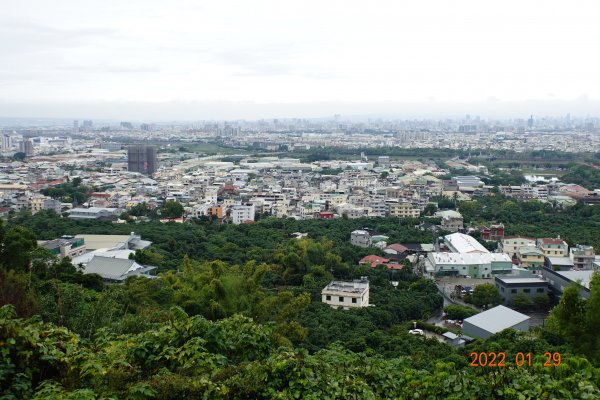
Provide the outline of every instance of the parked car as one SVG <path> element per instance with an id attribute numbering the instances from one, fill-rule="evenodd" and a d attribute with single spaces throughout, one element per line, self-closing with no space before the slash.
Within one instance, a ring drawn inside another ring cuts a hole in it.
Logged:
<path id="1" fill-rule="evenodd" d="M 424 331 L 420 329 L 413 329 L 408 331 L 410 332 L 408 333 L 415 335 L 424 335 Z"/>

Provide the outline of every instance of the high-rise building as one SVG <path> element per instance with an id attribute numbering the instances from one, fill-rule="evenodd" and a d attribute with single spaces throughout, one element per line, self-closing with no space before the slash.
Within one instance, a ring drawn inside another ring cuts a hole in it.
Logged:
<path id="1" fill-rule="evenodd" d="M 134 145 L 128 147 L 128 170 L 131 172 L 137 172 L 148 175 L 152 175 L 158 169 L 158 165 L 155 146 L 147 145 Z"/>
<path id="2" fill-rule="evenodd" d="M 531 115 L 527 122 L 528 128 L 533 128 L 534 124 L 534 122 L 533 115 Z"/>
<path id="3" fill-rule="evenodd" d="M 93 124 L 92 120 L 84 120 L 83 123 L 83 129 L 84 131 L 88 131 L 92 130 L 93 126 Z"/>
<path id="4" fill-rule="evenodd" d="M 73 132 L 77 133 L 78 131 L 79 133 L 79 122 L 78 120 L 74 120 L 73 123 Z"/>
<path id="5" fill-rule="evenodd" d="M 3 150 L 8 150 L 12 147 L 12 143 L 11 138 L 9 135 L 3 134 L 1 138 L 0 144 L 0 148 Z"/>
<path id="6" fill-rule="evenodd" d="M 34 148 L 33 143 L 31 139 L 26 139 L 19 143 L 19 151 L 25 154 L 26 157 L 32 157 L 34 154 Z"/>

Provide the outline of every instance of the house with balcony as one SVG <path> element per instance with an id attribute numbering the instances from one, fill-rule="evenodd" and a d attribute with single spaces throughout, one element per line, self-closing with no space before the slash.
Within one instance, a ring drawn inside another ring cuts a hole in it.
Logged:
<path id="1" fill-rule="evenodd" d="M 517 257 L 519 264 L 523 267 L 534 271 L 539 270 L 543 266 L 545 261 L 544 254 L 540 249 L 534 246 L 521 246 L 517 251 Z"/>
<path id="2" fill-rule="evenodd" d="M 536 239 L 523 236 L 507 236 L 500 240 L 500 250 L 501 252 L 509 254 L 512 258 L 516 259 L 518 250 L 520 247 L 527 246 L 536 246 Z"/>
<path id="3" fill-rule="evenodd" d="M 575 269 L 588 270 L 593 269 L 593 265 L 595 260 L 595 254 L 593 246 L 583 245 L 577 245 L 570 248 L 569 253 L 569 258 L 573 263 Z"/>
<path id="4" fill-rule="evenodd" d="M 542 251 L 545 256 L 550 257 L 563 257 L 568 256 L 568 246 L 566 242 L 558 237 L 556 238 L 538 238 L 536 242 L 537 247 Z"/>

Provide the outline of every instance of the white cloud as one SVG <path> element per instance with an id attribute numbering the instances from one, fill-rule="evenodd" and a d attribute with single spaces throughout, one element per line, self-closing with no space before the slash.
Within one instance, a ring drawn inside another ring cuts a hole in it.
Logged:
<path id="1" fill-rule="evenodd" d="M 593 1 L 562 1 L 528 2 L 509 0 L 500 2 L 427 0 L 411 2 L 389 1 L 226 1 L 216 2 L 127 0 L 84 1 L 4 0 L 0 27 L 0 100 L 25 102 L 134 101 L 219 101 L 280 103 L 347 101 L 354 102 L 416 102 L 429 100 L 468 102 L 496 98 L 506 102 L 536 99 L 571 100 L 585 93 L 592 99 L 600 99 L 600 80 L 596 72 L 600 55 L 596 49 L 600 26 L 596 21 L 600 5 Z"/>

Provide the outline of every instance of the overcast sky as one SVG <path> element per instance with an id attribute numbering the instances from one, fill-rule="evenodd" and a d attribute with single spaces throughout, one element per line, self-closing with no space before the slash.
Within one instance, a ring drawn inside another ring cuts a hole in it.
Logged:
<path id="1" fill-rule="evenodd" d="M 319 0 L 287 1 L 95 0 L 2 0 L 0 15 L 0 116 L 74 116 L 86 112 L 88 116 L 127 118 L 120 113 L 134 113 L 136 118 L 211 118 L 196 107 L 215 111 L 217 118 L 262 117 L 272 106 L 273 114 L 289 113 L 303 115 L 322 112 L 360 112 L 360 104 L 390 104 L 433 105 L 475 103 L 498 105 L 535 100 L 559 104 L 596 104 L 600 97 L 600 22 L 600 4 L 596 1 L 509 1 L 454 0 L 384 1 Z M 150 102 L 152 111 L 145 112 L 143 104 Z M 171 111 L 161 114 L 161 104 Z M 319 104 L 333 105 L 325 110 Z"/>

